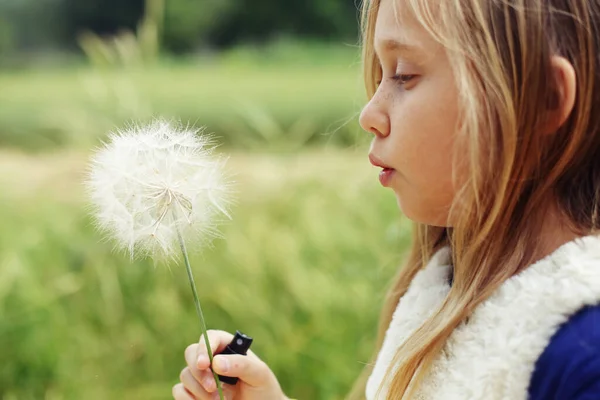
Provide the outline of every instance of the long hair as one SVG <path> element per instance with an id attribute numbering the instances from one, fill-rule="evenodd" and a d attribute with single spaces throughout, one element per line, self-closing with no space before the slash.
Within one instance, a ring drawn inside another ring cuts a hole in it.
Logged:
<path id="1" fill-rule="evenodd" d="M 423 379 L 453 330 L 462 322 L 505 281 L 535 260 L 536 246 L 532 239 L 540 236 L 544 214 L 550 206 L 557 210 L 567 227 L 581 235 L 596 233 L 600 227 L 600 64 L 600 0 L 390 0 L 404 2 L 404 7 L 446 50 L 459 92 L 460 117 L 456 145 L 460 147 L 463 165 L 466 153 L 467 180 L 460 185 L 451 210 L 452 229 L 415 224 L 412 246 L 404 266 L 400 270 L 389 290 L 381 315 L 374 361 L 380 349 L 395 308 L 415 275 L 441 246 L 450 246 L 453 266 L 453 285 L 446 299 L 427 321 L 405 341 L 397 351 L 384 381 L 388 383 L 387 399 L 409 399 Z M 565 123 L 553 134 L 539 134 L 549 110 L 557 105 L 557 86 L 551 60 L 554 55 L 566 58 L 575 68 L 577 91 L 574 107 Z M 373 46 L 375 26 L 380 0 L 364 0 L 362 17 L 364 78 L 369 99 L 373 97 L 382 73 Z M 347 399 L 364 399 L 365 384 L 372 368 L 367 366 Z"/>

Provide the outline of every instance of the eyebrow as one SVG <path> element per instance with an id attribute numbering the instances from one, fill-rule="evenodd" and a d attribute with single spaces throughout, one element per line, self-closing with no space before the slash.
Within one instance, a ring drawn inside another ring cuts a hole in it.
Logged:
<path id="1" fill-rule="evenodd" d="M 404 53 L 411 55 L 423 55 L 424 53 L 421 47 L 415 45 L 411 45 L 406 43 L 400 42 L 394 39 L 384 39 L 379 42 L 381 49 L 387 52 Z M 375 47 L 377 50 L 377 45 Z"/>

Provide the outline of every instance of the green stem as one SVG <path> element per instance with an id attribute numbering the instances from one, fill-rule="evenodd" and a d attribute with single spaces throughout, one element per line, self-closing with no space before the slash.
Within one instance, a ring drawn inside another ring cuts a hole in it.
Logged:
<path id="1" fill-rule="evenodd" d="M 183 254 L 185 265 L 193 295 L 197 313 L 200 319 L 201 325 L 202 335 L 204 338 L 211 367 L 213 363 L 213 356 L 212 351 L 207 334 L 207 328 L 197 292 L 195 283 L 186 248 L 185 244 L 179 228 L 175 223 L 181 250 Z M 220 399 L 220 400 L 224 400 L 223 392 L 220 381 L 217 374 L 213 371 L 212 371 L 217 387 Z"/>

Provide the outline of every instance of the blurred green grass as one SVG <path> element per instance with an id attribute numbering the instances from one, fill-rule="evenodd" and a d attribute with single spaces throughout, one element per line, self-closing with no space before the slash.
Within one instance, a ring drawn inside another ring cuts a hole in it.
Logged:
<path id="1" fill-rule="evenodd" d="M 255 337 L 254 350 L 273 368 L 287 394 L 300 399 L 342 399 L 372 351 L 378 314 L 386 287 L 409 240 L 408 231 L 399 217 L 394 198 L 377 185 L 376 172 L 368 166 L 365 149 L 357 150 L 304 151 L 296 154 L 232 154 L 229 168 L 237 174 L 237 205 L 233 211 L 233 220 L 222 228 L 225 239 L 216 241 L 213 248 L 191 258 L 209 327 L 231 331 L 239 329 Z M 179 265 L 154 265 L 149 259 L 131 263 L 127 256 L 111 252 L 111 244 L 101 242 L 87 214 L 80 183 L 88 154 L 71 150 L 36 155 L 3 151 L 0 155 L 0 170 L 8 172 L 0 176 L 0 277 L 0 398 L 4 400 L 55 399 L 167 399 L 183 365 L 183 349 L 199 338 L 199 328 L 184 268 Z M 36 78 L 46 82 L 36 105 L 76 103 L 79 90 L 68 82 L 70 73 L 58 74 L 53 82 L 46 81 L 47 75 L 29 78 L 28 86 L 36 87 Z M 173 75 L 173 81 L 146 88 L 167 97 L 174 85 L 192 98 L 202 98 Z M 156 96 L 166 107 L 179 99 Z M 151 74 L 138 79 L 154 80 Z M 201 73 L 197 79 L 210 81 Z"/>
<path id="2" fill-rule="evenodd" d="M 149 259 L 131 263 L 126 255 L 114 253 L 93 228 L 80 185 L 89 151 L 107 132 L 132 121 L 143 122 L 159 115 L 213 131 L 231 154 L 230 167 L 237 176 L 238 201 L 232 221 L 222 228 L 225 239 L 216 241 L 213 248 L 191 258 L 209 327 L 231 331 L 239 329 L 255 337 L 254 350 L 273 368 L 288 395 L 302 399 L 342 399 L 372 351 L 378 314 L 386 287 L 409 240 L 407 227 L 401 222 L 393 196 L 383 191 L 366 159 L 367 134 L 360 131 L 355 118 L 364 100 L 356 48 L 280 43 L 270 47 L 243 47 L 211 57 L 165 60 L 149 65 L 73 66 L 0 71 L 0 201 L 0 399 L 167 399 L 183 365 L 183 349 L 199 337 L 199 327 L 184 269 L 178 265 L 155 265 Z"/>
<path id="3" fill-rule="evenodd" d="M 0 145 L 32 150 L 65 147 L 88 148 L 108 131 L 131 121 L 146 121 L 156 116 L 171 118 L 198 126 L 205 126 L 220 137 L 221 142 L 232 148 L 283 150 L 296 150 L 311 144 L 351 146 L 364 137 L 355 121 L 364 97 L 359 70 L 358 49 L 350 47 L 283 44 L 263 49 L 248 47 L 200 59 L 166 60 L 150 65 L 123 65 L 103 67 L 79 66 L 0 71 Z"/>

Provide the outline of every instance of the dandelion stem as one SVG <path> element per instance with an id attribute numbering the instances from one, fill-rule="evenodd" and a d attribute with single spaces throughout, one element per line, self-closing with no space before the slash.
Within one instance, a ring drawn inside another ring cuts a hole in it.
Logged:
<path id="1" fill-rule="evenodd" d="M 186 248 L 185 243 L 181 234 L 179 227 L 175 224 L 179 242 L 181 250 L 183 254 L 185 265 L 193 295 L 197 313 L 199 317 L 201 325 L 202 335 L 204 338 L 211 366 L 213 363 L 213 356 L 207 334 L 207 328 L 197 292 L 195 283 Z M 217 374 L 213 371 L 212 372 L 216 382 L 220 400 L 224 400 L 223 392 L 220 381 Z M 177 213 L 173 207 L 173 214 Z"/>

